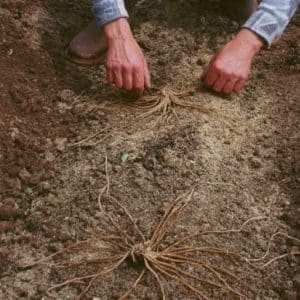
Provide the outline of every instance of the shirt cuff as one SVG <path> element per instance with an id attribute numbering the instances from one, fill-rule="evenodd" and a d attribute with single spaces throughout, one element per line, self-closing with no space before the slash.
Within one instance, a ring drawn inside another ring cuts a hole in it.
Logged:
<path id="1" fill-rule="evenodd" d="M 124 0 L 119 0 L 111 2 L 112 1 L 105 1 L 108 2 L 103 4 L 103 0 L 94 0 L 92 4 L 92 10 L 95 17 L 96 22 L 98 26 L 102 26 L 110 22 L 120 18 L 128 18 L 129 16 L 124 4 Z"/>
<path id="2" fill-rule="evenodd" d="M 270 47 L 274 40 L 278 39 L 282 34 L 295 12 L 299 6 L 300 0 L 263 0 L 254 13 L 250 17 L 242 27 L 250 29 L 264 39 L 268 46 Z"/>
<path id="3" fill-rule="evenodd" d="M 277 31 L 276 30 L 277 24 L 271 24 L 273 23 L 268 24 L 264 24 L 263 20 L 266 18 L 266 13 L 260 11 L 256 11 L 255 13 L 251 15 L 249 19 L 242 26 L 242 28 L 246 28 L 249 29 L 255 33 L 263 39 L 266 43 L 268 47 L 269 48 L 270 48 L 274 40 L 275 40 Z"/>

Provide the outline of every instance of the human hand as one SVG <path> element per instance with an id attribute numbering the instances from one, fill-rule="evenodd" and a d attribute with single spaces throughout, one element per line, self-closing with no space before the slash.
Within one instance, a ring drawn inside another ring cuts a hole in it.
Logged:
<path id="1" fill-rule="evenodd" d="M 107 40 L 108 48 L 105 67 L 106 65 L 107 79 L 108 83 L 113 84 L 118 88 L 136 91 L 138 97 L 141 97 L 145 88 L 150 88 L 151 84 L 149 71 L 147 62 L 141 49 L 134 38 L 130 29 L 130 27 L 126 19 L 122 18 L 105 25 L 104 30 Z"/>
<path id="2" fill-rule="evenodd" d="M 216 53 L 203 73 L 202 79 L 207 86 L 211 87 L 214 91 L 219 92 L 231 93 L 234 92 L 238 93 L 244 86 L 248 78 L 253 58 L 262 46 L 263 44 L 262 40 L 253 32 L 247 29 L 242 29 L 236 36 L 236 37 L 217 53 Z"/>

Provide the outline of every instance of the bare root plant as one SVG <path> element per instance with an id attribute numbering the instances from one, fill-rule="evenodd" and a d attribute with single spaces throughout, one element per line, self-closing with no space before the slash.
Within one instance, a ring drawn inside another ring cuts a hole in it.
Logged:
<path id="1" fill-rule="evenodd" d="M 196 110 L 203 113 L 208 113 L 212 112 L 212 109 L 204 107 L 203 105 L 199 103 L 186 100 L 185 98 L 193 94 L 195 92 L 192 90 L 186 90 L 177 92 L 168 87 L 164 87 L 157 95 L 146 95 L 137 100 L 126 103 L 125 106 L 137 111 L 141 112 L 141 115 L 137 118 L 144 119 L 158 112 L 159 116 L 154 126 L 165 118 L 169 116 L 170 114 L 175 116 L 177 119 L 176 107 L 186 108 Z"/>
<path id="2" fill-rule="evenodd" d="M 152 128 L 154 128 L 173 115 L 178 122 L 179 120 L 176 108 L 184 108 L 196 110 L 202 113 L 211 113 L 214 109 L 205 107 L 200 103 L 189 101 L 184 99 L 195 92 L 192 90 L 188 90 L 177 92 L 166 86 L 155 95 L 145 95 L 142 97 L 133 101 L 119 101 L 120 95 L 114 95 L 117 99 L 117 108 L 121 107 L 131 111 L 139 112 L 141 114 L 132 121 L 123 123 L 117 128 L 111 129 L 109 134 L 103 135 L 105 137 L 95 143 L 87 143 L 92 139 L 104 133 L 103 131 L 93 134 L 82 140 L 71 145 L 72 146 L 94 146 L 102 142 L 109 137 L 114 135 L 118 131 L 126 129 L 135 124 L 137 120 L 143 120 L 152 115 L 159 114 Z M 114 101 L 110 101 L 105 107 L 107 109 L 112 109 Z"/>
<path id="3" fill-rule="evenodd" d="M 202 299 L 209 299 L 209 290 L 218 289 L 228 294 L 233 298 L 246 298 L 242 292 L 227 282 L 232 281 L 250 292 L 255 293 L 253 289 L 231 270 L 214 264 L 208 259 L 199 258 L 199 254 L 224 258 L 230 258 L 237 262 L 248 265 L 253 268 L 260 269 L 256 262 L 262 262 L 270 253 L 271 242 L 276 235 L 271 236 L 266 253 L 259 259 L 250 259 L 230 250 L 212 246 L 194 246 L 194 242 L 200 237 L 211 235 L 222 235 L 240 233 L 249 223 L 265 218 L 259 217 L 252 218 L 243 223 L 239 229 L 212 231 L 205 231 L 183 237 L 165 247 L 163 243 L 167 233 L 175 223 L 181 213 L 191 200 L 193 195 L 193 191 L 189 193 L 178 197 L 166 211 L 154 230 L 150 239 L 146 238 L 130 213 L 117 199 L 110 195 L 110 181 L 107 171 L 107 158 L 106 161 L 106 186 L 99 192 L 98 201 L 99 208 L 110 226 L 114 229 L 112 234 L 103 234 L 92 232 L 89 239 L 75 243 L 25 268 L 48 263 L 51 259 L 69 254 L 73 259 L 58 259 L 58 263 L 54 264 L 55 268 L 61 269 L 74 268 L 93 266 L 95 271 L 89 274 L 73 277 L 50 287 L 47 292 L 51 297 L 51 291 L 73 284 L 85 284 L 77 299 L 81 299 L 97 280 L 114 271 L 126 261 L 140 267 L 139 274 L 127 291 L 118 298 L 122 300 L 127 299 L 134 291 L 146 273 L 152 274 L 158 285 L 163 300 L 168 296 L 162 278 L 175 281 Z M 103 208 L 102 201 L 103 197 L 123 211 L 132 225 L 133 234 L 129 234 L 120 224 L 117 219 Z M 260 265 L 261 269 L 284 256 L 281 256 Z M 185 266 L 193 267 L 196 271 L 186 271 Z M 293 239 L 292 237 L 282 234 L 283 236 Z"/>

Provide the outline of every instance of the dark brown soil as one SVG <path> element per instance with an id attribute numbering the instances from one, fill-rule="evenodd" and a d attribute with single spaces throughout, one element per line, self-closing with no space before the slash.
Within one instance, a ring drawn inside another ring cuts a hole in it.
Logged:
<path id="1" fill-rule="evenodd" d="M 199 80 L 201 72 L 216 49 L 222 46 L 238 29 L 237 24 L 222 15 L 217 1 L 147 1 L 138 6 L 136 1 L 128 1 L 136 37 L 149 60 L 154 88 L 150 93 L 167 86 L 177 90 L 189 88 L 198 90 L 188 98 L 215 110 L 211 115 L 184 109 L 177 109 L 178 119 L 170 117 L 159 127 L 151 128 L 158 116 L 149 117 L 145 120 L 136 120 L 137 113 L 114 108 L 108 111 L 107 105 L 112 89 L 106 85 L 103 66 L 87 68 L 77 67 L 66 60 L 66 48 L 69 41 L 91 18 L 88 1 L 64 1 L 2 0 L 0 4 L 0 267 L 0 299 L 42 299 L 48 286 L 74 275 L 70 272 L 57 273 L 49 265 L 22 271 L 20 266 L 46 256 L 76 240 L 86 237 L 85 229 L 105 231 L 105 226 L 98 210 L 97 197 L 99 191 L 105 184 L 104 158 L 108 157 L 112 193 L 136 218 L 146 235 L 149 237 L 163 210 L 179 195 L 195 187 L 194 199 L 173 230 L 173 237 L 209 229 L 237 228 L 247 219 L 258 215 L 268 216 L 268 220 L 251 225 L 245 233 L 226 239 L 206 240 L 254 257 L 263 255 L 271 235 L 279 229 L 300 239 L 300 133 L 299 128 L 300 106 L 300 74 L 300 30 L 299 15 L 293 20 L 282 39 L 270 49 L 263 50 L 256 59 L 248 86 L 241 94 L 230 96 L 216 95 L 202 87 Z M 258 292 L 259 296 L 247 295 L 251 299 L 296 299 L 300 298 L 299 279 L 299 258 L 292 255 L 271 264 L 262 276 L 235 264 L 237 270 Z M 95 285 L 86 296 L 87 298 L 114 299 L 124 291 L 136 277 L 136 271 L 127 264 Z M 159 289 L 149 275 L 141 284 L 131 299 L 159 299 Z M 271 248 L 271 258 L 281 254 L 299 251 L 299 242 L 278 237 Z M 194 299 L 192 295 L 170 280 L 167 285 L 169 299 Z M 55 299 L 73 299 L 83 286 L 73 285 L 56 291 Z M 225 299 L 224 295 L 208 292 L 213 299 Z M 72 145 L 94 134 L 87 144 Z M 128 154 L 128 159 L 123 163 L 120 158 L 122 152 Z M 121 212 L 117 210 L 116 214 L 127 227 Z"/>

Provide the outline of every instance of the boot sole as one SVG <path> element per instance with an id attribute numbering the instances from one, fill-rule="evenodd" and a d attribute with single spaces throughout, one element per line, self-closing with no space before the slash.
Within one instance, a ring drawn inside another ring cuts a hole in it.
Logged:
<path id="1" fill-rule="evenodd" d="M 93 66 L 101 64 L 104 64 L 106 55 L 106 53 L 101 53 L 97 56 L 89 58 L 85 58 L 79 57 L 75 55 L 68 49 L 67 52 L 68 59 L 72 62 L 78 65 L 83 66 Z"/>

